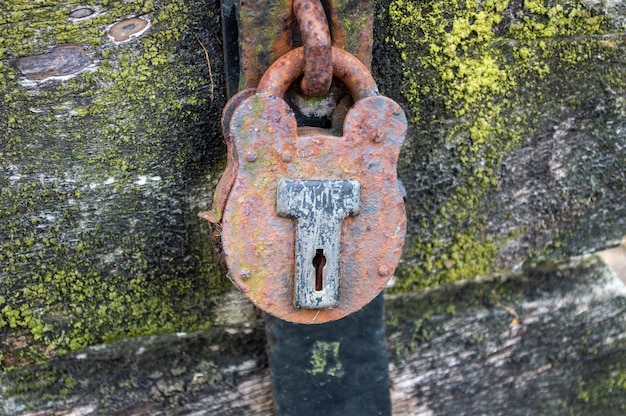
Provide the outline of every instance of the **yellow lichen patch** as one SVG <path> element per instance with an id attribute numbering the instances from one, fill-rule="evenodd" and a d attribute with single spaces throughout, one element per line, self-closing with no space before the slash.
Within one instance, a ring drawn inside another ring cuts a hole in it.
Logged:
<path id="1" fill-rule="evenodd" d="M 343 367 L 339 357 L 340 342 L 330 342 L 316 341 L 311 352 L 310 367 L 308 371 L 311 375 L 322 374 L 333 376 L 338 376 L 341 371 L 342 371 Z"/>
<path id="2" fill-rule="evenodd" d="M 487 221 L 484 215 L 486 198 L 498 190 L 498 171 L 503 158 L 528 135 L 539 117 L 537 106 L 543 99 L 541 83 L 551 72 L 592 58 L 593 49 L 583 37 L 602 32 L 603 17 L 594 15 L 579 2 L 545 2 L 541 0 L 525 0 L 520 11 L 518 1 L 434 0 L 421 1 L 395 0 L 390 3 L 391 36 L 387 40 L 398 49 L 402 58 L 405 88 L 401 90 L 410 104 L 416 131 L 435 131 L 438 139 L 432 153 L 447 159 L 456 169 L 454 184 L 438 205 L 437 211 L 424 213 L 414 240 L 408 242 L 409 255 L 416 259 L 415 266 L 399 268 L 398 290 L 447 282 L 492 272 L 499 242 L 484 235 Z M 583 36 L 582 41 L 566 42 L 561 37 Z"/>

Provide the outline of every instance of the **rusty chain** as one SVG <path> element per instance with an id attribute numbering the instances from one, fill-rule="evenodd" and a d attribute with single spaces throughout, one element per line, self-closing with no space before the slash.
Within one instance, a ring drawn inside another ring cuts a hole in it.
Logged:
<path id="1" fill-rule="evenodd" d="M 305 66 L 303 79 L 301 83 L 301 88 L 305 96 L 322 96 L 329 90 L 333 77 L 332 44 L 329 26 L 325 11 L 320 0 L 293 0 L 293 10 L 297 20 L 303 41 Z"/>
<path id="2" fill-rule="evenodd" d="M 376 84 L 369 71 L 357 58 L 340 48 L 331 47 L 332 56 L 330 77 L 335 76 L 341 79 L 348 87 L 354 101 L 370 96 L 378 95 L 378 90 Z M 303 71 L 306 77 L 306 48 L 297 48 L 281 56 L 272 66 L 273 70 L 266 72 L 260 81 L 256 91 L 259 93 L 282 97 L 287 89 Z"/>

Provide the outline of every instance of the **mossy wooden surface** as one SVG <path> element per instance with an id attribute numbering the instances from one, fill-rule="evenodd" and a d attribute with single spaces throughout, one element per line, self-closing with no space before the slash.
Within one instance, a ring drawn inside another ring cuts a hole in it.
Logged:
<path id="1" fill-rule="evenodd" d="M 534 264 L 508 276 L 493 276 L 479 281 L 451 284 L 415 293 L 388 296 L 386 300 L 387 341 L 390 350 L 393 412 L 394 416 L 439 415 L 618 415 L 626 412 L 626 338 L 626 287 L 595 255 L 555 264 Z M 265 354 L 265 334 L 260 320 L 195 333 L 134 338 L 92 347 L 55 358 L 45 364 L 0 375 L 0 414 L 28 416 L 62 411 L 85 415 L 131 414 L 136 415 L 273 415 L 270 379 Z M 319 343 L 311 348 L 310 371 L 339 372 L 335 356 L 341 352 L 341 345 Z"/>
<path id="2" fill-rule="evenodd" d="M 32 379 L 31 391 L 41 391 L 61 374 L 65 392 L 75 391 L 74 377 L 59 367 L 47 379 L 23 375 L 70 351 L 130 337 L 206 329 L 234 319 L 227 307 L 216 307 L 229 284 L 210 250 L 206 226 L 195 215 L 206 208 L 226 155 L 218 120 L 225 101 L 218 2 L 189 0 L 120 1 L 102 0 L 88 4 L 95 13 L 85 18 L 70 17 L 83 3 L 62 0 L 22 1 L 3 2 L 0 14 L 0 341 L 0 366 Z M 383 0 L 376 3 L 373 71 L 382 92 L 400 102 L 412 120 L 398 170 L 407 190 L 409 233 L 404 258 L 397 272 L 393 292 L 405 292 L 517 268 L 529 259 L 560 259 L 616 244 L 626 232 L 626 116 L 626 47 L 623 34 L 626 11 L 618 2 L 564 1 Z M 92 63 L 75 74 L 42 81 L 27 80 L 17 69 L 19 58 L 42 54 L 61 46 L 80 47 Z M 106 34 L 110 26 L 132 16 L 149 20 L 148 30 L 119 44 Z M 617 391 L 621 378 L 608 378 L 601 382 L 576 386 L 581 406 L 605 401 L 606 389 Z M 607 361 L 602 374 L 622 374 Z M 213 71 L 210 78 L 203 42 Z M 593 331 L 611 331 L 599 325 Z"/>
<path id="3" fill-rule="evenodd" d="M 395 290 L 402 291 L 517 267 L 529 257 L 567 257 L 618 243 L 626 229 L 626 209 L 622 201 L 626 198 L 624 113 L 626 73 L 623 69 L 626 49 L 622 33 L 624 9 L 576 1 L 481 1 L 467 0 L 437 1 L 394 0 L 380 4 L 373 66 L 383 92 L 403 101 L 412 121 L 399 170 L 406 187 L 410 235 Z"/>
<path id="4" fill-rule="evenodd" d="M 19 367 L 92 344 L 132 336 L 210 327 L 209 315 L 216 295 L 229 285 L 213 259 L 206 226 L 195 215 L 206 206 L 225 150 L 219 129 L 219 116 L 224 102 L 218 7 L 215 1 L 106 1 L 89 3 L 94 15 L 74 20 L 69 15 L 81 4 L 67 1 L 12 1 L 2 5 L 0 47 L 0 92 L 2 111 L 0 134 L 0 202 L 0 365 L 5 368 Z M 46 53 L 53 48 L 66 45 L 81 46 L 93 63 L 77 74 L 40 81 L 27 80 L 17 69 L 19 58 Z M 109 37 L 108 27 L 135 15 L 150 23 L 148 30 L 119 44 Z M 202 43 L 206 45 L 214 76 L 211 80 Z"/>

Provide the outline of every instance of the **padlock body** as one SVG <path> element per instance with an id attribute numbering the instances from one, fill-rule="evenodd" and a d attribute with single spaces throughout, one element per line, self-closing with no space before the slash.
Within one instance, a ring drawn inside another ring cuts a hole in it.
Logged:
<path id="1" fill-rule="evenodd" d="M 338 319 L 362 308 L 381 292 L 392 275 L 400 259 L 406 228 L 406 217 L 403 200 L 397 181 L 396 165 L 400 149 L 406 133 L 406 119 L 400 107 L 389 98 L 377 96 L 359 100 L 346 115 L 342 138 L 320 129 L 298 128 L 292 110 L 280 97 L 258 94 L 245 99 L 234 112 L 230 125 L 233 157 L 236 161 L 235 176 L 223 213 L 221 234 L 225 259 L 231 279 L 258 307 L 279 318 L 297 323 L 321 323 Z M 294 215 L 279 215 L 279 183 L 294 183 L 289 181 L 325 181 L 329 183 L 355 182 L 359 184 L 358 212 L 344 216 L 339 224 L 338 299 L 321 308 L 298 307 L 296 284 L 296 249 L 298 223 Z"/>

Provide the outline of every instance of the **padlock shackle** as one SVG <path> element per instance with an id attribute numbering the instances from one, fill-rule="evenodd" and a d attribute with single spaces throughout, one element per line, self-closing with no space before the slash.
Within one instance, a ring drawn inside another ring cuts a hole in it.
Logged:
<path id="1" fill-rule="evenodd" d="M 333 46 L 332 50 L 333 76 L 341 80 L 348 88 L 354 101 L 373 96 L 379 95 L 376 83 L 368 69 L 354 56 L 342 49 Z M 265 73 L 261 79 L 257 88 L 256 93 L 276 96 L 282 98 L 287 90 L 304 71 L 305 64 L 304 47 L 299 47 L 288 52 L 275 61 Z"/>

